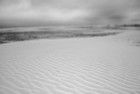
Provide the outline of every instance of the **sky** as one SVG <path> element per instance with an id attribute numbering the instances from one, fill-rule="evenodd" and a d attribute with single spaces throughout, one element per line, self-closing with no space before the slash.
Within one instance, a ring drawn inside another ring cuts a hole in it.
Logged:
<path id="1" fill-rule="evenodd" d="M 140 0 L 0 0 L 0 26 L 34 26 L 51 25 L 55 24 L 57 25 L 62 24 L 60 25 L 79 24 L 112 24 L 131 23 L 139 23 L 140 21 Z"/>

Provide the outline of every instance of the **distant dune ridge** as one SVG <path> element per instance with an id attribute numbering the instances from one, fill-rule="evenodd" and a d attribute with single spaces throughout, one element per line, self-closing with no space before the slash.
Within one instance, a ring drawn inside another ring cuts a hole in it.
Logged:
<path id="1" fill-rule="evenodd" d="M 0 44 L 5 43 L 20 41 L 30 40 L 39 39 L 49 39 L 72 38 L 89 37 L 100 37 L 105 36 L 116 35 L 122 33 L 126 30 L 140 30 L 140 24 L 120 24 L 116 25 L 68 25 L 46 26 L 30 27 L 17 27 L 1 28 L 0 31 Z"/>
<path id="2" fill-rule="evenodd" d="M 136 30 L 124 30 L 123 32 L 117 35 L 104 37 L 82 38 L 61 39 L 51 40 L 46 39 L 30 41 L 18 42 L 0 45 L 0 94 L 140 94 L 140 57 L 139 59 L 140 53 L 140 47 L 136 45 L 140 40 L 139 36 L 140 32 Z"/>
<path id="3" fill-rule="evenodd" d="M 6 43 L 20 41 L 30 40 L 39 39 L 50 39 L 71 38 L 89 37 L 100 37 L 104 36 L 115 35 L 121 33 L 120 31 L 115 30 L 115 32 L 112 30 L 111 32 L 107 32 L 110 31 L 105 28 L 101 28 L 100 26 L 100 28 L 96 26 L 47 26 L 45 27 L 21 27 L 5 28 L 1 28 L 0 31 L 0 43 Z"/>

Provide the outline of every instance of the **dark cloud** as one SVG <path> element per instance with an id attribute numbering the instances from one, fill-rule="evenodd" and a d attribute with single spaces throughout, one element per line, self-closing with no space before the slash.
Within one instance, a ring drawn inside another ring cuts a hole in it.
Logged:
<path id="1" fill-rule="evenodd" d="M 32 25 L 39 25 L 58 24 L 71 24 L 78 23 L 76 24 L 86 23 L 99 24 L 126 23 L 137 22 L 137 24 L 140 20 L 140 0 L 101 0 L 103 1 L 95 0 L 0 0 L 0 25 L 17 25 L 21 26 Z"/>

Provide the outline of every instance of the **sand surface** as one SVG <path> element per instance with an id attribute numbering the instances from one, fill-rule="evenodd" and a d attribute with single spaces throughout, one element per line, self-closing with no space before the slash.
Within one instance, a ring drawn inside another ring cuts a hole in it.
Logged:
<path id="1" fill-rule="evenodd" d="M 56 39 L 46 39 L 30 41 L 19 42 L 4 44 L 0 45 L 0 94 L 140 94 L 140 45 L 139 47 L 140 39 L 140 31 L 125 30 L 124 32 L 118 35 L 101 37 L 86 38 Z"/>

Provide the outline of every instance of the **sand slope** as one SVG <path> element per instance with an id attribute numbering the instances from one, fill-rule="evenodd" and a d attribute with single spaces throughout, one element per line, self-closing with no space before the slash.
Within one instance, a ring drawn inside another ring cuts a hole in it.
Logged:
<path id="1" fill-rule="evenodd" d="M 139 41 L 139 31 L 130 32 L 132 31 L 126 31 L 119 35 L 102 37 L 86 38 L 59 39 L 45 40 L 40 40 L 21 42 L 12 43 L 0 45 L 0 94 L 140 94 L 140 46 L 137 46 L 135 41 Z"/>

